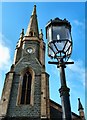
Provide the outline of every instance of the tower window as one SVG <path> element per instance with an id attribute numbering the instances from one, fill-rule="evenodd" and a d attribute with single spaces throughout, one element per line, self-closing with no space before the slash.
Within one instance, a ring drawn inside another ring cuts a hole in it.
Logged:
<path id="1" fill-rule="evenodd" d="M 31 92 L 31 85 L 32 77 L 30 73 L 31 72 L 26 72 L 23 77 L 22 91 L 21 95 L 21 99 L 20 104 L 30 104 Z"/>

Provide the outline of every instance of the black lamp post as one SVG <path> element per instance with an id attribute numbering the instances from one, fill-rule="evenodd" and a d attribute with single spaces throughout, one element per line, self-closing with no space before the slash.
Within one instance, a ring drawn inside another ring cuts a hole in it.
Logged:
<path id="1" fill-rule="evenodd" d="M 72 120 L 71 110 L 69 97 L 69 93 L 70 89 L 67 86 L 66 82 L 65 73 L 64 69 L 66 64 L 73 64 L 73 62 L 67 62 L 72 52 L 72 43 L 71 30 L 71 26 L 70 24 L 66 19 L 62 20 L 58 18 L 53 19 L 55 20 L 51 20 L 47 23 L 46 28 L 46 37 L 48 40 L 48 56 L 52 58 L 57 60 L 57 62 L 48 62 L 51 64 L 55 64 L 59 67 L 60 71 L 60 75 L 61 87 L 59 90 L 61 99 L 62 106 L 63 116 L 63 120 Z"/>

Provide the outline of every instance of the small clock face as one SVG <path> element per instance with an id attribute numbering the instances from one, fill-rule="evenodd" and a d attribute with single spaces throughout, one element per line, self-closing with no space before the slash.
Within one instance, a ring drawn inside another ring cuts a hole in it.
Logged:
<path id="1" fill-rule="evenodd" d="M 27 51 L 29 53 L 33 53 L 33 48 L 28 48 Z"/>

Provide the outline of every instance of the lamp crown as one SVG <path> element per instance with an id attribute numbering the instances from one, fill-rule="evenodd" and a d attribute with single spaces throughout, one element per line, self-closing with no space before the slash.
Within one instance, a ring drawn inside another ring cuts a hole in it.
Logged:
<path id="1" fill-rule="evenodd" d="M 47 24 L 46 25 L 46 31 L 47 29 L 47 28 L 51 26 L 52 25 L 58 26 L 56 25 L 63 26 L 67 26 L 71 33 L 71 25 L 69 21 L 65 18 L 63 20 L 57 17 L 52 20 L 51 18 L 50 21 L 49 20 Z"/>

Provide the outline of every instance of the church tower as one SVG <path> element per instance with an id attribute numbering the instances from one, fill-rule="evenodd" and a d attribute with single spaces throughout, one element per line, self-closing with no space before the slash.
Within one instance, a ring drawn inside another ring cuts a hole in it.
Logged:
<path id="1" fill-rule="evenodd" d="M 39 34 L 38 25 L 38 24 L 36 12 L 36 5 L 34 5 L 34 7 L 30 20 L 26 33 L 25 35 L 24 33 L 24 29 L 22 29 L 19 40 L 16 46 L 14 58 L 14 61 L 9 72 L 6 75 L 5 81 L 4 85 L 1 99 L 0 104 L 0 119 L 7 120 L 31 120 L 38 119 L 36 120 L 43 119 L 49 119 L 50 117 L 49 97 L 49 74 L 46 73 L 45 68 L 45 44 L 43 40 L 43 36 L 42 29 Z"/>

